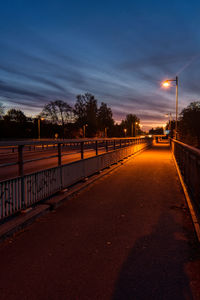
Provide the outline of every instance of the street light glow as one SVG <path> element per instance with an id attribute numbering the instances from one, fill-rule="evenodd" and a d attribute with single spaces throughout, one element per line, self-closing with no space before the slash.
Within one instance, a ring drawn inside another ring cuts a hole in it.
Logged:
<path id="1" fill-rule="evenodd" d="M 170 85 L 168 81 L 165 81 L 161 84 L 165 87 L 169 87 Z"/>

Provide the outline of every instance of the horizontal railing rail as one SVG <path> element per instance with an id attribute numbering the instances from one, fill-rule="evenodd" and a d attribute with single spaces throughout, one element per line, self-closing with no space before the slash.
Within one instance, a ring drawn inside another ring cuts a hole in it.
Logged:
<path id="1" fill-rule="evenodd" d="M 18 177 L 0 182 L 0 221 L 14 214 L 23 209 L 25 209 L 39 202 L 72 185 L 87 177 L 100 171 L 111 165 L 116 163 L 131 155 L 143 150 L 152 145 L 152 139 L 145 138 L 147 139 L 141 139 L 136 143 L 126 142 L 126 146 L 111 150 L 102 154 L 83 159 L 66 164 L 58 164 L 58 166 Z"/>
<path id="2" fill-rule="evenodd" d="M 171 147 L 172 153 L 173 153 L 181 173 L 189 194 L 198 213 L 200 216 L 200 150 L 196 148 L 190 146 L 179 141 L 172 139 L 171 142 Z"/>
<path id="3" fill-rule="evenodd" d="M 0 150 L 5 147 L 14 147 L 18 150 L 15 153 L 15 161 L 6 163 L 0 163 L 0 168 L 5 168 L 3 167 L 18 165 L 18 176 L 24 176 L 24 165 L 27 163 L 34 162 L 38 161 L 57 157 L 58 161 L 58 165 L 62 165 L 62 157 L 66 156 L 71 154 L 80 153 L 80 158 L 84 160 L 84 154 L 86 150 L 92 149 L 96 151 L 96 155 L 98 155 L 99 150 L 103 149 L 107 152 L 112 149 L 115 149 L 127 146 L 127 145 L 141 143 L 145 138 L 136 137 L 134 138 L 130 138 L 94 139 L 59 140 L 47 141 L 49 140 L 41 141 L 29 141 L 7 142 L 0 142 Z M 27 154 L 25 150 L 26 149 L 37 147 L 41 146 L 45 146 L 51 151 L 57 151 L 57 153 L 53 155 L 49 155 L 41 157 L 28 159 L 24 159 L 24 154 Z M 73 152 L 63 152 L 73 148 Z M 13 160 L 13 156 L 11 159 Z"/>

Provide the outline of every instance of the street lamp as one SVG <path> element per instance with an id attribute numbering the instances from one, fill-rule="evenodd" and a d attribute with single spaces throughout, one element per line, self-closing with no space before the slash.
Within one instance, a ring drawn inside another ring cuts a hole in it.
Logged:
<path id="1" fill-rule="evenodd" d="M 86 125 L 83 125 L 83 136 L 85 139 L 86 126 L 87 128 L 88 124 L 84 124 Z"/>
<path id="2" fill-rule="evenodd" d="M 41 121 L 45 120 L 43 119 L 45 118 L 40 118 L 39 116 L 38 121 L 38 139 L 40 139 L 41 125 Z"/>
<path id="3" fill-rule="evenodd" d="M 163 87 L 170 87 L 170 82 L 175 82 L 176 84 L 176 112 L 175 127 L 175 139 L 177 139 L 177 129 L 178 113 L 178 77 L 177 75 L 175 79 L 165 80 L 162 84 Z"/>
<path id="4" fill-rule="evenodd" d="M 126 134 L 127 130 L 125 127 L 124 132 L 126 138 Z"/>

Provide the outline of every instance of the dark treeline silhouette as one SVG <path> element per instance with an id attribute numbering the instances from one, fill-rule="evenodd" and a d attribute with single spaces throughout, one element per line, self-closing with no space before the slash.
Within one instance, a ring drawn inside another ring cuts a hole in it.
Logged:
<path id="1" fill-rule="evenodd" d="M 164 134 L 164 130 L 163 127 L 155 127 L 157 128 L 153 128 L 149 130 L 149 134 L 162 135 Z"/>
<path id="2" fill-rule="evenodd" d="M 43 138 L 71 138 L 94 137 L 116 137 L 135 136 L 142 133 L 139 126 L 140 120 L 135 114 L 128 114 L 125 120 L 122 120 L 120 124 L 114 122 L 112 111 L 110 107 L 108 107 L 106 103 L 102 102 L 98 108 L 98 102 L 94 95 L 87 93 L 83 95 L 77 95 L 74 107 L 72 107 L 67 103 L 61 100 L 52 101 L 45 105 L 40 114 L 34 118 L 27 117 L 21 110 L 13 109 L 8 110 L 5 114 L 4 106 L 0 105 L 0 139 L 17 139 L 24 138 L 37 139 L 38 137 Z"/>
<path id="3" fill-rule="evenodd" d="M 191 102 L 187 107 L 183 109 L 180 115 L 178 127 L 178 131 L 180 140 L 186 143 L 196 147 L 200 148 L 200 101 L 196 101 L 198 102 Z"/>
<path id="4" fill-rule="evenodd" d="M 191 102 L 187 107 L 183 109 L 179 116 L 179 118 L 177 124 L 177 139 L 184 143 L 188 144 L 195 147 L 200 148 L 200 101 L 195 101 L 197 102 Z M 175 120 L 171 120 L 173 121 L 167 123 L 166 129 L 170 129 L 171 126 L 171 132 L 170 134 L 172 138 L 175 134 Z"/>
<path id="5" fill-rule="evenodd" d="M 113 117 L 112 110 L 107 104 L 103 102 L 98 107 L 98 102 L 94 95 L 87 93 L 83 95 L 77 95 L 74 107 L 72 107 L 67 103 L 61 100 L 52 101 L 45 105 L 42 111 L 37 117 L 31 118 L 26 116 L 21 110 L 11 109 L 6 112 L 2 104 L 0 104 L 0 139 L 18 139 L 23 138 L 36 139 L 40 136 L 42 138 L 70 138 L 95 137 L 121 137 L 136 136 L 142 134 L 140 127 L 140 119 L 134 114 L 128 114 L 124 120 L 122 120 L 120 124 L 115 123 Z M 200 148 L 200 100 L 189 104 L 180 114 L 178 122 L 178 139 L 193 146 Z M 167 123 L 166 129 L 171 129 L 170 135 L 173 137 L 175 128 L 175 121 L 173 120 Z M 163 134 L 163 127 L 158 127 L 149 131 L 150 134 Z"/>

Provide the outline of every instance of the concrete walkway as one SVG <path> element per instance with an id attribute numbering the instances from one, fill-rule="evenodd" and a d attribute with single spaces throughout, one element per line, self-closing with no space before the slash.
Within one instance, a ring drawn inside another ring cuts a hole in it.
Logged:
<path id="1" fill-rule="evenodd" d="M 168 146 L 164 145 L 157 145 L 130 160 L 124 165 L 99 180 L 57 209 L 41 218 L 11 239 L 0 244 L 0 300 L 18 299 L 39 300 L 105 300 L 110 299 L 114 300 L 145 299 L 167 300 L 200 299 L 200 250 L 174 165 Z"/>

